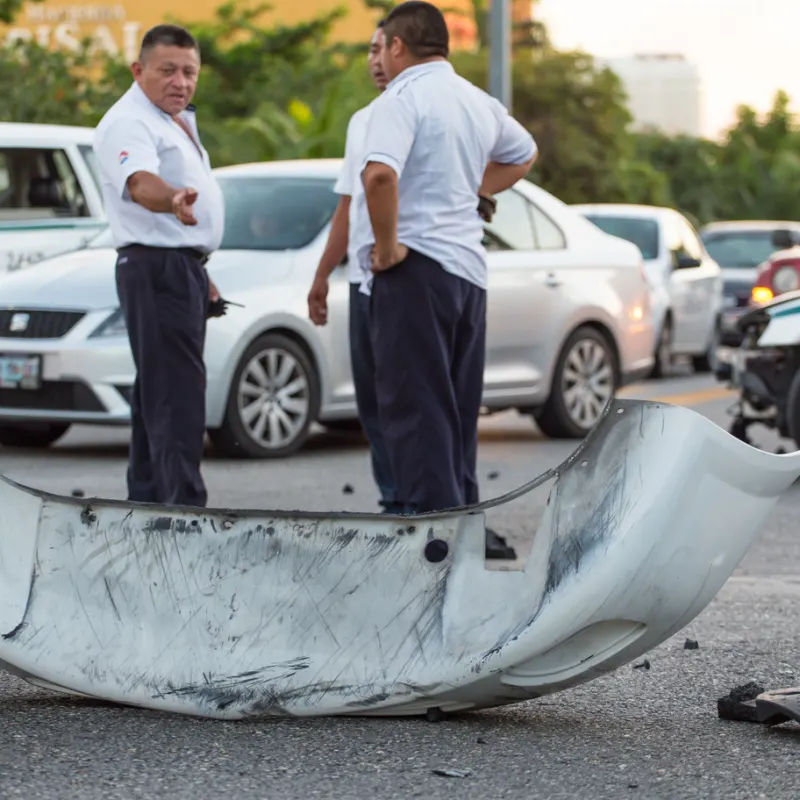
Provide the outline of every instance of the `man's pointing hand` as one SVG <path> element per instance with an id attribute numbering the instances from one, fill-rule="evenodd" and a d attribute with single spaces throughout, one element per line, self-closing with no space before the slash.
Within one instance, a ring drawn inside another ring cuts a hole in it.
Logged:
<path id="1" fill-rule="evenodd" d="M 192 226 L 197 224 L 197 220 L 193 214 L 193 206 L 196 201 L 198 194 L 196 190 L 192 188 L 186 188 L 178 191 L 173 197 L 172 202 L 173 212 L 180 221 L 186 225 Z"/>

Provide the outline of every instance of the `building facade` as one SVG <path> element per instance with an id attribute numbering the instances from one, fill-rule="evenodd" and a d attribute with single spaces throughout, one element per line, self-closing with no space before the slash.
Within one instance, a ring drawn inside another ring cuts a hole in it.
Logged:
<path id="1" fill-rule="evenodd" d="M 191 28 L 192 22 L 208 22 L 214 18 L 216 9 L 226 0 L 171 0 L 165 5 L 162 0 L 110 0 L 106 3 L 95 0 L 46 0 L 26 4 L 13 24 L 0 29 L 0 40 L 9 43 L 16 39 L 33 40 L 46 47 L 79 50 L 81 40 L 88 38 L 94 47 L 130 62 L 135 59 L 142 35 L 151 27 L 162 22 L 173 21 Z M 271 0 L 272 10 L 263 16 L 265 24 L 295 24 L 333 10 L 344 4 L 348 9 L 347 16 L 337 22 L 331 31 L 335 40 L 345 42 L 366 41 L 371 34 L 380 12 L 358 0 Z M 471 49 L 477 45 L 477 33 L 471 0 L 444 0 L 437 3 L 446 11 L 453 49 Z"/>
<path id="2" fill-rule="evenodd" d="M 618 76 L 628 97 L 628 105 L 636 129 L 656 128 L 669 135 L 685 134 L 692 136 L 701 136 L 703 127 L 702 110 L 702 86 L 699 72 L 696 66 L 678 54 L 643 54 L 617 58 L 596 58 L 598 66 L 606 66 Z"/>

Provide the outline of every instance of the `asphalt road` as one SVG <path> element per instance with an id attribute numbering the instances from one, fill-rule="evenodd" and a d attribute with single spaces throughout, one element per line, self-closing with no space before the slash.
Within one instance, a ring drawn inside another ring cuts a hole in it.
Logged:
<path id="1" fill-rule="evenodd" d="M 585 795 L 594 798 L 797 798 L 800 785 L 800 725 L 769 727 L 718 720 L 715 701 L 734 687 L 753 680 L 770 689 L 800 684 L 800 483 L 779 502 L 753 548 L 712 604 L 690 626 L 647 655 L 649 670 L 628 666 L 582 687 L 511 708 L 464 715 L 433 724 L 418 720 L 327 720 L 238 723 L 207 722 L 59 697 L 0 672 L 0 798 L 191 798 L 195 800 L 326 797 L 337 798 L 571 798 Z M 246 463 L 209 458 L 204 467 L 212 506 L 375 510 L 375 500 L 364 445 L 358 438 L 320 433 L 303 453 L 287 461 Z M 76 429 L 48 454 L 0 452 L 0 472 L 18 481 L 56 492 L 124 497 L 126 431 Z M 575 444 L 546 441 L 529 420 L 510 413 L 482 421 L 480 472 L 484 497 L 508 491 L 564 459 Z M 709 378 L 689 375 L 637 386 L 625 394 L 688 405 L 724 427 L 730 398 Z M 488 522 L 525 553 L 542 511 L 545 493 L 537 493 L 491 514 Z M 761 432 L 755 444 L 770 449 L 795 447 Z M 439 777 L 434 769 L 468 770 L 465 777 Z M 698 641 L 698 650 L 683 649 L 686 637 Z"/>

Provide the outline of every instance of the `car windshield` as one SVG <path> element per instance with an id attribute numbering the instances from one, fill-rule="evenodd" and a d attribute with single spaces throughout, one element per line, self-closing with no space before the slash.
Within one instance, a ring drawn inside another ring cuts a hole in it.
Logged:
<path id="1" fill-rule="evenodd" d="M 757 267 L 766 260 L 776 249 L 772 242 L 772 230 L 754 230 L 750 231 L 709 232 L 700 235 L 709 254 L 720 267 L 749 269 Z"/>
<path id="2" fill-rule="evenodd" d="M 585 214 L 586 218 L 606 233 L 626 240 L 636 245 L 640 250 L 645 261 L 658 258 L 659 247 L 658 224 L 654 218 L 591 214 Z"/>
<path id="3" fill-rule="evenodd" d="M 310 244 L 330 221 L 338 202 L 338 195 L 334 193 L 335 178 L 285 176 L 243 177 L 218 177 L 224 197 L 225 207 L 225 229 L 220 250 L 257 250 L 276 251 L 300 249 Z M 113 247 L 111 232 L 108 226 L 86 245 L 90 248 L 104 248 Z"/>

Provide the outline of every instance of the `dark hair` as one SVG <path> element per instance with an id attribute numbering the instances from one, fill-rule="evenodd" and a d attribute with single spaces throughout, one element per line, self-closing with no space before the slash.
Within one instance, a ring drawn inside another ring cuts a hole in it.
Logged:
<path id="1" fill-rule="evenodd" d="M 449 32 L 442 12 L 434 5 L 423 0 L 409 0 L 395 6 L 385 19 L 384 32 L 387 47 L 395 37 L 400 39 L 406 46 L 412 55 L 418 58 L 426 58 L 434 56 L 448 57 L 449 53 Z"/>
<path id="2" fill-rule="evenodd" d="M 175 46 L 180 48 L 196 50 L 199 55 L 199 46 L 197 41 L 189 31 L 182 27 L 171 24 L 159 24 L 147 31 L 142 40 L 139 57 L 140 61 L 144 59 L 147 53 L 157 45 Z"/>
<path id="3" fill-rule="evenodd" d="M 376 27 L 380 29 L 380 28 L 384 28 L 386 23 L 386 19 L 384 18 L 383 18 L 378 21 L 378 22 Z"/>

